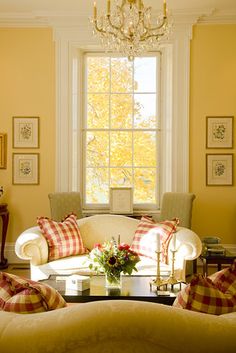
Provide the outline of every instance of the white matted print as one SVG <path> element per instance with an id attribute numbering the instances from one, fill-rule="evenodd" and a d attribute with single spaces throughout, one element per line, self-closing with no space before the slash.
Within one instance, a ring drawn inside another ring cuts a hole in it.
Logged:
<path id="1" fill-rule="evenodd" d="M 13 148 L 39 148 L 39 117 L 13 117 Z"/>
<path id="2" fill-rule="evenodd" d="M 207 154 L 206 157 L 206 184 L 208 185 L 217 186 L 222 185 L 229 186 L 233 185 L 233 154 Z"/>
<path id="3" fill-rule="evenodd" d="M 209 148 L 232 148 L 233 146 L 233 116 L 223 117 L 224 116 L 220 116 L 218 117 L 207 117 L 206 120 L 206 134 L 207 132 L 206 141 L 206 147 Z"/>
<path id="4" fill-rule="evenodd" d="M 23 154 L 13 153 L 13 184 L 30 185 L 39 184 L 39 154 L 37 153 L 33 153 Z"/>
<path id="5" fill-rule="evenodd" d="M 133 212 L 133 189 L 130 187 L 111 187 L 110 190 L 110 213 L 121 214 L 132 214 Z"/>

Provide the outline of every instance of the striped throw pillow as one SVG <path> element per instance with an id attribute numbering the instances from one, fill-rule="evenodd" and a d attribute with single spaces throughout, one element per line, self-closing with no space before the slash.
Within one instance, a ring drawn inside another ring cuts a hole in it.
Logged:
<path id="1" fill-rule="evenodd" d="M 40 283 L 24 278 L 11 274 L 0 272 L 0 310 L 11 312 L 15 312 L 23 314 L 43 312 L 47 311 L 61 308 L 67 305 L 65 301 L 61 295 L 53 288 L 45 284 Z"/>
<path id="2" fill-rule="evenodd" d="M 131 250 L 135 251 L 141 256 L 145 256 L 156 260 L 157 256 L 156 257 L 157 241 L 157 235 L 161 236 L 160 237 L 161 249 L 161 261 L 164 263 L 168 263 L 168 246 L 174 232 L 176 231 L 179 221 L 178 219 L 174 219 L 170 221 L 167 220 L 162 222 L 156 223 L 149 217 L 143 216 L 139 223 L 132 242 L 131 246 Z"/>
<path id="3" fill-rule="evenodd" d="M 83 254 L 87 252 L 86 248 L 83 245 L 83 243 L 79 228 L 74 214 L 70 214 L 63 222 L 57 222 L 50 219 L 46 217 L 38 217 L 37 222 L 43 234 L 47 241 L 49 248 L 49 261 L 51 261 L 70 256 L 75 255 Z"/>

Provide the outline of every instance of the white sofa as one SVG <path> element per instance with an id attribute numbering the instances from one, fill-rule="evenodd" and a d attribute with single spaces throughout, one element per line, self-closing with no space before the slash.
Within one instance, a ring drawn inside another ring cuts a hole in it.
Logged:
<path id="1" fill-rule="evenodd" d="M 160 304 L 136 301 L 116 300 L 93 302 L 82 304 L 78 304 L 65 308 L 43 313 L 24 315 L 0 311 L 0 352 L 5 353 L 87 353 L 199 353 L 235 353 L 236 345 L 236 313 L 225 314 L 220 316 L 199 313 Z"/>
<path id="2" fill-rule="evenodd" d="M 22 259 L 30 261 L 31 275 L 31 279 L 36 280 L 40 280 L 48 278 L 52 274 L 63 274 L 80 273 L 84 274 L 89 272 L 89 264 L 87 255 L 72 256 L 54 261 L 48 262 L 48 245 L 38 226 L 25 230 L 18 238 L 15 245 L 15 250 L 18 257 Z M 85 247 L 91 250 L 95 243 L 102 243 L 106 240 L 110 240 L 113 236 L 116 240 L 120 234 L 120 241 L 131 245 L 139 220 L 120 215 L 102 215 L 96 215 L 76 220 L 77 221 Z M 200 255 L 202 247 L 199 237 L 192 231 L 186 228 L 178 227 L 176 234 L 176 243 L 178 250 L 176 255 L 175 270 L 176 277 L 181 281 L 185 281 L 185 276 L 186 260 L 194 260 Z M 143 257 L 137 265 L 139 275 L 156 275 L 156 261 Z M 169 275 L 171 269 L 171 265 L 161 264 L 161 273 Z"/>

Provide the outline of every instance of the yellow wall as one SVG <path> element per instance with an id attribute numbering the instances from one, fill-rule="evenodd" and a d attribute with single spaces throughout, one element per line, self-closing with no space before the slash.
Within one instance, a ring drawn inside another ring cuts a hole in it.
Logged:
<path id="1" fill-rule="evenodd" d="M 54 161 L 55 155 L 55 72 L 54 43 L 52 37 L 52 31 L 46 28 L 28 29 L 18 28 L 0 29 L 0 133 L 7 133 L 8 142 L 7 145 L 7 169 L 0 169 L 0 185 L 4 186 L 5 192 L 4 197 L 0 201 L 7 202 L 10 213 L 10 220 L 7 239 L 7 242 L 13 242 L 22 231 L 27 228 L 36 224 L 36 217 L 40 215 L 50 215 L 47 194 L 54 190 L 55 170 Z M 13 149 L 12 144 L 12 116 L 40 116 L 40 149 Z M 40 152 L 40 184 L 31 186 L 17 185 L 12 185 L 12 152 L 20 153 L 33 152 Z"/>
<path id="2" fill-rule="evenodd" d="M 191 48 L 190 119 L 190 190 L 195 193 L 197 197 L 194 203 L 192 228 L 201 236 L 217 236 L 221 237 L 223 243 L 236 243 L 236 233 L 235 229 L 236 213 L 236 193 L 235 166 L 234 169 L 234 186 L 206 186 L 206 153 L 234 153 L 234 159 L 235 161 L 236 137 L 236 25 L 209 25 L 201 26 L 199 25 L 194 28 Z M 234 134 L 234 149 L 206 149 L 206 116 L 234 116 L 235 121 Z"/>
<path id="3" fill-rule="evenodd" d="M 43 28 L 35 29 L 18 29 L 8 28 L 0 30 L 0 132 L 6 132 L 8 136 L 7 170 L 0 169 L 0 183 L 5 189 L 4 201 L 8 202 L 10 213 L 10 222 L 7 241 L 12 243 L 19 234 L 25 229 L 36 224 L 36 217 L 40 215 L 50 216 L 47 194 L 54 190 L 55 170 L 55 67 L 54 46 L 51 30 Z M 195 26 L 193 34 L 193 39 L 191 44 L 190 121 L 190 190 L 198 196 L 194 202 L 192 227 L 200 236 L 215 235 L 222 237 L 223 243 L 236 243 L 236 233 L 234 229 L 236 210 L 236 187 L 207 187 L 205 181 L 205 159 L 206 153 L 228 152 L 225 150 L 209 150 L 205 149 L 206 129 L 206 116 L 231 115 L 236 116 L 236 25 L 230 25 L 218 26 Z M 17 150 L 12 148 L 12 116 L 40 116 L 40 148 L 36 150 Z M 40 184 L 36 186 L 26 186 L 12 185 L 12 152 L 40 152 Z M 229 152 L 235 153 L 236 144 Z"/>

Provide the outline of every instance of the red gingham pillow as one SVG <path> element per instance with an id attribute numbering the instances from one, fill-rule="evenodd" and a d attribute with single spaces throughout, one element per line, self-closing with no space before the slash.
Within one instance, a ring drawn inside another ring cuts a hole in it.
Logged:
<path id="1" fill-rule="evenodd" d="M 87 252 L 86 248 L 84 247 L 79 228 L 77 224 L 76 217 L 74 214 L 70 214 L 63 222 L 57 222 L 49 219 L 45 217 L 38 217 L 37 222 L 41 230 L 47 241 L 49 248 L 49 261 L 55 260 L 73 255 L 83 254 Z"/>
<path id="2" fill-rule="evenodd" d="M 213 283 L 223 292 L 228 292 L 234 294 L 236 293 L 236 259 L 235 259 L 232 265 L 216 273 L 212 276 L 209 277 L 211 278 Z"/>
<path id="3" fill-rule="evenodd" d="M 179 220 L 177 219 L 170 221 L 167 220 L 162 222 L 156 223 L 152 221 L 149 217 L 143 216 L 139 223 L 132 242 L 131 249 L 136 252 L 141 256 L 145 256 L 156 260 L 156 247 L 157 249 L 156 242 L 156 235 L 158 234 L 160 235 L 162 256 L 161 261 L 164 263 L 168 263 L 168 246 L 172 236 L 175 231 L 176 231 Z"/>
<path id="4" fill-rule="evenodd" d="M 18 276 L 2 272 L 0 274 L 0 310 L 11 312 L 15 312 L 23 314 L 30 313 L 34 313 L 43 312 L 60 308 L 65 307 L 66 303 L 62 296 L 53 288 L 45 284 L 38 283 L 31 280 L 19 277 Z"/>
<path id="5" fill-rule="evenodd" d="M 173 306 L 204 313 L 218 315 L 224 314 L 236 311 L 236 294 L 225 293 L 219 290 L 219 288 L 208 278 L 204 277 L 201 275 L 196 275 L 187 286 L 183 290 L 179 292 L 176 299 L 173 304 Z"/>

